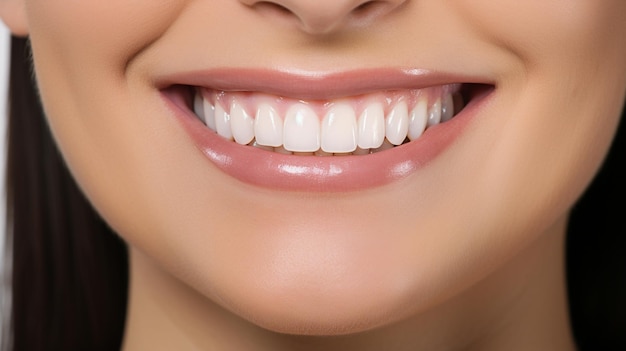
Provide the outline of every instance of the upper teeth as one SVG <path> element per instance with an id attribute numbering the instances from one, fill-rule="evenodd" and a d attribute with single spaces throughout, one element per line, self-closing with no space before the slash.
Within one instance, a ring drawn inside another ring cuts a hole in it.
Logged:
<path id="1" fill-rule="evenodd" d="M 426 128 L 450 119 L 462 106 L 455 106 L 454 95 L 458 93 L 459 85 L 448 85 L 418 90 L 370 94 L 357 97 L 327 101 L 303 101 L 252 93 L 230 92 L 218 92 L 206 89 L 198 89 L 194 98 L 194 112 L 207 126 L 223 137 L 244 145 L 248 144 L 280 152 L 316 153 L 320 155 L 353 153 L 358 154 L 366 154 L 402 144 L 406 139 L 413 140 L 419 138 Z"/>

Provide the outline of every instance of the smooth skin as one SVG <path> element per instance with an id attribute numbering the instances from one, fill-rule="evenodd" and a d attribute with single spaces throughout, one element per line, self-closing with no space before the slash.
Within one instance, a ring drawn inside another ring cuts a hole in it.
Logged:
<path id="1" fill-rule="evenodd" d="M 563 249 L 567 213 L 594 175 L 606 153 L 617 126 L 626 91 L 626 2 L 619 0 L 548 1 L 486 0 L 316 0 L 146 0 L 126 1 L 0 0 L 0 15 L 16 34 L 29 34 L 32 44 L 37 80 L 52 131 L 75 178 L 101 215 L 129 243 L 131 255 L 131 288 L 124 350 L 383 350 L 573 350 L 564 290 Z M 281 192 L 245 185 L 219 171 L 199 152 L 163 102 L 153 79 L 174 72 L 228 67 L 274 69 L 315 72 L 388 67 L 409 67 L 482 77 L 496 86 L 491 97 L 455 142 L 427 166 L 402 181 L 369 190 L 339 194 Z"/>

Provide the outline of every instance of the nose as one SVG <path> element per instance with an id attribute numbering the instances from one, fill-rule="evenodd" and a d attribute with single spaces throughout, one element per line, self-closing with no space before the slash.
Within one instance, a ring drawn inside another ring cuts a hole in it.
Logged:
<path id="1" fill-rule="evenodd" d="M 327 34 L 344 27 L 356 27 L 369 24 L 398 7 L 408 0 L 239 0 L 244 4 L 264 13 L 282 13 L 296 20 L 301 30 L 311 34 Z"/>

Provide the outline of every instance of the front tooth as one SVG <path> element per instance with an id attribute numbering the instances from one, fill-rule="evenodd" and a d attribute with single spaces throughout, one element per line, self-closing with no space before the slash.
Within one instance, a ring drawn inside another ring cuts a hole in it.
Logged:
<path id="1" fill-rule="evenodd" d="M 231 128 L 233 136 L 236 142 L 240 144 L 245 145 L 251 142 L 254 138 L 254 119 L 248 114 L 240 103 L 233 99 L 231 106 L 230 112 L 231 124 Z"/>
<path id="2" fill-rule="evenodd" d="M 444 97 L 442 102 L 441 109 L 441 122 L 444 122 L 450 120 L 454 115 L 454 102 L 453 98 L 451 94 L 447 93 Z"/>
<path id="3" fill-rule="evenodd" d="M 321 132 L 321 150 L 334 153 L 345 153 L 354 151 L 357 146 L 357 126 L 355 113 L 353 108 L 349 105 L 345 103 L 335 103 L 330 109 L 322 121 Z"/>
<path id="4" fill-rule="evenodd" d="M 408 130 L 408 108 L 406 102 L 400 101 L 394 107 L 387 117 L 386 121 L 385 130 L 386 136 L 390 143 L 394 145 L 399 145 L 403 143 L 406 138 Z"/>
<path id="5" fill-rule="evenodd" d="M 283 142 L 283 122 L 282 120 L 274 108 L 270 104 L 263 103 L 258 107 L 255 119 L 254 131 L 257 144 L 275 147 L 281 146 Z"/>
<path id="6" fill-rule="evenodd" d="M 194 99 L 194 105 L 193 103 L 194 108 L 194 112 L 198 118 L 206 124 L 206 120 L 204 112 L 203 103 L 204 100 L 200 94 L 195 94 Z"/>
<path id="7" fill-rule="evenodd" d="M 442 111 L 441 106 L 441 99 L 437 98 L 436 102 L 432 105 L 428 113 L 428 119 L 427 126 L 432 126 L 440 123 L 441 119 L 441 115 Z"/>
<path id="8" fill-rule="evenodd" d="M 382 104 L 378 103 L 373 103 L 368 105 L 361 114 L 358 121 L 358 146 L 362 149 L 377 148 L 381 146 L 385 137 L 385 129 L 384 112 Z"/>
<path id="9" fill-rule="evenodd" d="M 216 131 L 215 107 L 210 102 L 205 99 L 203 99 L 203 109 L 205 120 L 207 126 L 214 131 Z"/>
<path id="10" fill-rule="evenodd" d="M 230 122 L 230 116 L 219 103 L 216 103 L 215 110 L 216 130 L 218 134 L 227 139 L 231 139 L 231 141 L 233 137 Z"/>
<path id="11" fill-rule="evenodd" d="M 286 150 L 297 152 L 316 152 L 320 147 L 320 122 L 315 112 L 304 103 L 296 103 L 290 107 L 286 114 L 283 130 L 283 145 Z"/>
<path id="12" fill-rule="evenodd" d="M 428 118 L 427 107 L 427 102 L 425 98 L 421 98 L 415 106 L 411 112 L 409 120 L 409 126 L 407 136 L 410 140 L 414 140 L 420 137 L 425 129 L 427 122 Z"/>

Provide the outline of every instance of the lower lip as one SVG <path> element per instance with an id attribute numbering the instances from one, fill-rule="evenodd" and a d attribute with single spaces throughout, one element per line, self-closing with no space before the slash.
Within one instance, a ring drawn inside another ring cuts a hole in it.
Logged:
<path id="1" fill-rule="evenodd" d="M 355 191 L 382 186 L 408 177 L 426 166 L 453 142 L 463 131 L 483 104 L 486 94 L 476 97 L 453 119 L 430 128 L 418 139 L 390 149 L 372 154 L 348 156 L 307 156 L 287 155 L 238 144 L 223 138 L 208 128 L 187 108 L 182 98 L 164 93 L 164 99 L 196 146 L 211 163 L 230 176 L 249 184 L 275 190 L 313 192 L 340 192 Z"/>

